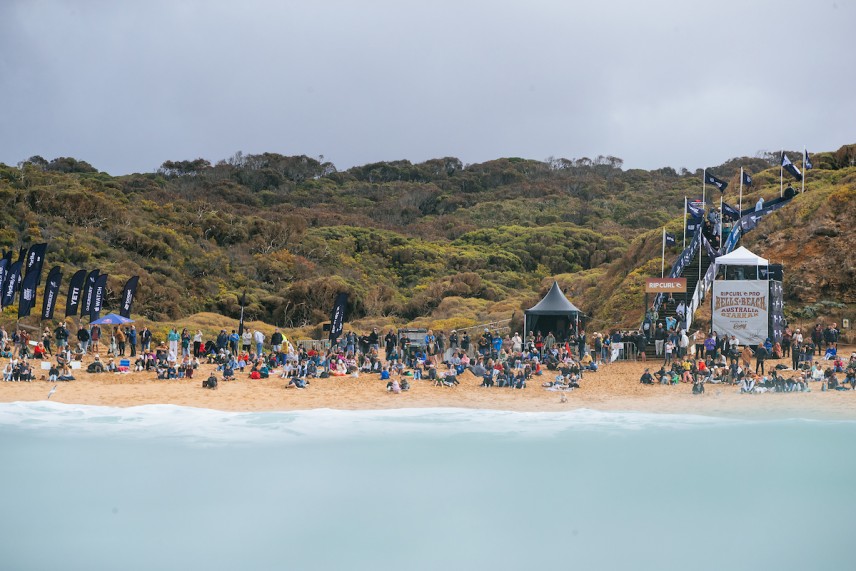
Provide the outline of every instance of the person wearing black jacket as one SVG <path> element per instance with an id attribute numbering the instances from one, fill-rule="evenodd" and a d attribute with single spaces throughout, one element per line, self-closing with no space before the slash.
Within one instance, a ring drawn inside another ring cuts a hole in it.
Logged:
<path id="1" fill-rule="evenodd" d="M 654 384 L 653 377 L 650 373 L 648 368 L 646 368 L 643 374 L 640 379 L 640 383 L 643 384 L 650 385 Z"/>
<path id="2" fill-rule="evenodd" d="M 54 338 L 56 342 L 57 347 L 60 349 L 68 345 L 67 344 L 69 336 L 69 330 L 65 327 L 65 323 L 61 323 L 54 331 Z"/>
<path id="3" fill-rule="evenodd" d="M 277 353 L 281 351 L 281 348 L 284 338 L 278 327 L 272 335 L 271 340 L 272 350 Z"/>
<path id="4" fill-rule="evenodd" d="M 755 373 L 758 374 L 760 368 L 761 374 L 765 374 L 764 366 L 764 362 L 768 355 L 767 349 L 765 348 L 763 344 L 759 344 L 755 352 L 756 362 L 756 368 Z"/>
<path id="5" fill-rule="evenodd" d="M 87 329 L 83 327 L 79 327 L 77 333 L 77 337 L 82 353 L 86 354 L 89 344 L 90 339 L 90 335 Z"/>

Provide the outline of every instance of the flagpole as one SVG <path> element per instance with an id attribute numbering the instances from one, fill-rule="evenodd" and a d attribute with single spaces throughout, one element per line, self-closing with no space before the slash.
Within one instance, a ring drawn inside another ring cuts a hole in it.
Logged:
<path id="1" fill-rule="evenodd" d="M 803 159 L 802 163 L 803 165 L 802 180 L 802 184 L 801 193 L 805 193 L 805 179 L 807 174 L 806 163 L 806 157 L 807 155 L 806 148 L 804 145 Z"/>
<path id="2" fill-rule="evenodd" d="M 687 202 L 687 198 L 685 195 L 685 199 L 683 219 L 684 224 L 683 225 L 683 245 L 682 250 L 686 250 L 686 224 Z"/>
<path id="3" fill-rule="evenodd" d="M 780 157 L 780 197 L 784 196 L 783 195 L 783 163 L 784 151 L 782 148 L 782 153 Z"/>
<path id="4" fill-rule="evenodd" d="M 743 187 L 744 169 L 745 168 L 741 167 L 740 181 L 739 200 L 739 206 L 738 208 L 740 212 L 740 216 L 742 217 L 742 191 Z M 732 227 L 733 225 L 733 220 L 732 222 Z"/>
<path id="5" fill-rule="evenodd" d="M 721 194 L 720 198 L 719 217 L 719 234 L 720 247 L 722 246 L 723 236 L 723 226 L 724 222 L 723 211 L 723 198 Z"/>
<path id="6" fill-rule="evenodd" d="M 665 244 L 665 240 L 666 236 L 665 226 L 663 227 L 662 244 L 661 267 L 661 280 L 664 276 L 664 264 Z"/>

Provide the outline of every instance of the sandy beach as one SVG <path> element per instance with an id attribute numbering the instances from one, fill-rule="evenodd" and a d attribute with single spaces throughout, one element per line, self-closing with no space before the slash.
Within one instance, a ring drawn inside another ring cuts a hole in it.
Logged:
<path id="1" fill-rule="evenodd" d="M 523 411 L 557 411 L 584 408 L 608 411 L 633 411 L 769 418 L 856 419 L 856 391 L 821 391 L 820 383 L 812 383 L 810 393 L 777 393 L 742 395 L 735 386 L 708 384 L 704 395 L 693 395 L 689 384 L 644 386 L 638 379 L 649 362 L 619 362 L 604 366 L 597 373 L 586 373 L 579 390 L 561 393 L 547 391 L 539 385 L 553 376 L 535 377 L 524 390 L 479 387 L 481 381 L 468 372 L 459 377 L 460 385 L 453 388 L 438 387 L 428 380 L 414 380 L 410 391 L 396 395 L 387 392 L 378 374 L 314 379 L 306 389 L 285 389 L 285 380 L 275 376 L 268 379 L 250 380 L 248 373 L 238 373 L 235 381 L 221 382 L 217 390 L 202 389 L 201 382 L 215 366 L 203 364 L 192 379 L 156 380 L 154 372 L 89 374 L 81 370 L 76 372 L 77 381 L 50 383 L 41 379 L 29 382 L 0 382 L 0 402 L 45 400 L 55 383 L 57 388 L 50 401 L 66 403 L 126 407 L 153 404 L 168 404 L 233 411 L 300 410 L 321 408 L 340 409 L 368 409 L 454 407 Z M 853 348 L 846 348 L 844 354 L 849 355 Z M 774 367 L 777 361 L 768 361 Z"/>

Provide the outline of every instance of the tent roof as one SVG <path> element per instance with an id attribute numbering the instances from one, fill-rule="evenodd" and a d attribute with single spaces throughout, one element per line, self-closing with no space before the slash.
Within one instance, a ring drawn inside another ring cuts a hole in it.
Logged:
<path id="1" fill-rule="evenodd" d="M 716 258 L 715 265 L 733 265 L 758 266 L 769 265 L 769 261 L 753 253 L 744 247 L 741 246 L 730 253 Z"/>
<path id="2" fill-rule="evenodd" d="M 106 324 L 117 325 L 121 324 L 132 323 L 133 320 L 121 316 L 114 313 L 110 313 L 101 318 L 91 322 L 91 324 Z"/>
<path id="3" fill-rule="evenodd" d="M 581 313 L 579 309 L 567 299 L 558 284 L 555 280 L 553 285 L 549 291 L 540 302 L 533 307 L 526 311 L 526 313 L 543 315 L 556 314 Z"/>

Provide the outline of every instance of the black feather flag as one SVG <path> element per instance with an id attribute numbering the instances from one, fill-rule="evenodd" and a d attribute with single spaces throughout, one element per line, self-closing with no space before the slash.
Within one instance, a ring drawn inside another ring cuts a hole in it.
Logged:
<path id="1" fill-rule="evenodd" d="M 331 316 L 331 324 L 329 338 L 332 342 L 337 339 L 342 335 L 345 318 L 345 314 L 348 298 L 348 293 L 339 293 L 336 299 Z"/>
<path id="2" fill-rule="evenodd" d="M 5 290 L 4 286 L 6 282 L 10 269 L 11 263 L 11 252 L 6 252 L 2 258 L 0 258 L 0 304 L 2 304 L 3 293 Z"/>
<path id="3" fill-rule="evenodd" d="M 104 299 L 106 291 L 108 275 L 100 273 L 93 288 L 92 301 L 89 314 L 91 321 L 98 319 L 103 306 Z"/>
<path id="4" fill-rule="evenodd" d="M 43 303 L 41 319 L 46 320 L 53 319 L 54 310 L 56 305 L 62 277 L 61 267 L 55 266 L 49 272 L 47 278 L 45 288 L 43 295 Z"/>
<path id="5" fill-rule="evenodd" d="M 78 270 L 73 276 L 70 283 L 67 296 L 67 302 L 65 315 L 67 317 L 76 315 L 82 298 L 82 293 L 87 274 L 86 270 Z"/>
<path id="6" fill-rule="evenodd" d="M 238 335 L 242 336 L 244 332 L 244 308 L 246 305 L 246 290 L 238 300 L 241 308 L 240 318 L 239 322 Z"/>
<path id="7" fill-rule="evenodd" d="M 42 243 L 31 246 L 27 254 L 26 263 L 26 268 L 24 273 L 25 277 L 31 273 L 36 273 L 36 285 L 41 284 L 41 274 L 46 254 L 48 243 Z"/>
<path id="8" fill-rule="evenodd" d="M 97 269 L 90 272 L 86 277 L 82 294 L 80 312 L 81 318 L 90 315 L 93 300 L 94 288 L 100 272 L 101 271 Z"/>
<path id="9" fill-rule="evenodd" d="M 7 307 L 14 303 L 15 296 L 19 288 L 20 282 L 20 272 L 23 260 L 20 260 L 13 263 L 7 273 L 6 279 L 2 295 L 2 306 Z"/>
<path id="10" fill-rule="evenodd" d="M 121 301 L 120 316 L 127 318 L 130 318 L 131 309 L 138 285 L 139 280 L 139 276 L 132 276 L 126 283 L 123 289 Z"/>
<path id="11" fill-rule="evenodd" d="M 31 272 L 25 276 L 22 283 L 18 309 L 18 318 L 29 316 L 31 308 L 35 305 L 36 291 L 36 280 L 37 276 L 35 272 Z"/>

